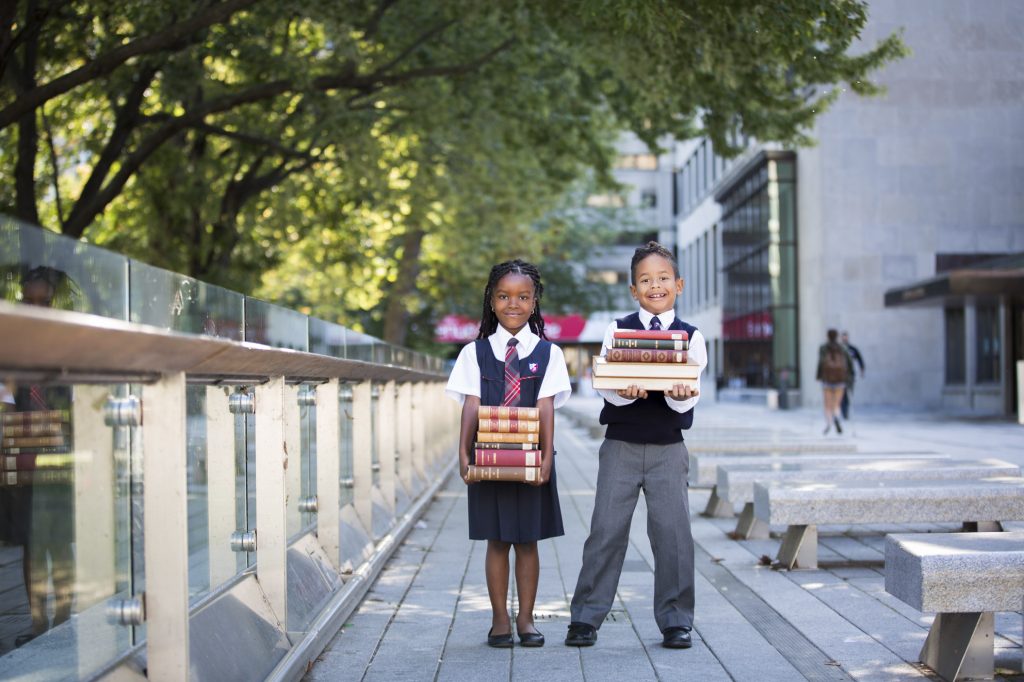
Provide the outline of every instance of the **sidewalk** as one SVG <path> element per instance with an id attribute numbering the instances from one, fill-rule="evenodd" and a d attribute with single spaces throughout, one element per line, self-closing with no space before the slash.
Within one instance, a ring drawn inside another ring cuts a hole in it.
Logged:
<path id="1" fill-rule="evenodd" d="M 735 541 L 726 536 L 736 521 L 700 517 L 709 490 L 691 489 L 690 499 L 697 552 L 697 608 L 693 649 L 680 651 L 662 649 L 652 610 L 653 561 L 647 536 L 644 497 L 640 496 L 616 603 L 592 649 L 567 648 L 562 643 L 569 619 L 568 606 L 577 575 L 591 514 L 599 441 L 568 417 L 572 414 L 595 419 L 601 401 L 575 398 L 558 415 L 556 438 L 559 489 L 566 536 L 540 543 L 541 574 L 535 621 L 548 640 L 543 649 L 492 650 L 483 643 L 491 620 L 483 572 L 483 543 L 468 541 L 465 487 L 453 477 L 393 558 L 365 600 L 310 671 L 307 680 L 702 680 L 935 680 L 915 662 L 932 620 L 885 593 L 881 562 L 885 532 L 953 530 L 952 525 L 821 527 L 820 556 L 826 568 L 791 572 L 770 570 L 759 559 L 776 555 L 779 539 Z M 861 451 L 926 450 L 964 457 L 997 457 L 1024 464 L 1024 428 L 1008 422 L 986 423 L 880 411 L 867 412 L 842 435 Z M 777 412 L 746 404 L 699 405 L 695 428 L 686 437 L 690 444 L 728 439 L 822 440 L 823 417 L 811 410 Z M 1022 614 L 996 614 L 996 665 L 1002 680 L 1022 680 Z"/>

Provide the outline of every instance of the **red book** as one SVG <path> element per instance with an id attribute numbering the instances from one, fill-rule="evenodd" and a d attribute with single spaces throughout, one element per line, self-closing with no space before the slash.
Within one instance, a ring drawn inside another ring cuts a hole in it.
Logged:
<path id="1" fill-rule="evenodd" d="M 677 340 L 688 340 L 688 333 L 684 330 L 639 330 L 619 329 L 614 332 L 614 338 L 627 339 Z"/>
<path id="2" fill-rule="evenodd" d="M 475 449 L 474 464 L 478 466 L 540 466 L 541 460 L 541 451 L 536 450 L 488 449 Z"/>
<path id="3" fill-rule="evenodd" d="M 671 363 L 682 364 L 687 362 L 687 351 L 636 349 L 612 348 L 607 351 L 605 358 L 608 362 L 629 362 L 652 363 Z"/>
<path id="4" fill-rule="evenodd" d="M 623 339 L 615 338 L 612 342 L 612 348 L 636 348 L 666 350 L 684 351 L 688 350 L 688 340 L 670 340 L 648 339 Z"/>
<path id="5" fill-rule="evenodd" d="M 531 482 L 539 480 L 539 467 L 511 467 L 479 466 L 469 465 L 466 482 L 495 481 Z"/>

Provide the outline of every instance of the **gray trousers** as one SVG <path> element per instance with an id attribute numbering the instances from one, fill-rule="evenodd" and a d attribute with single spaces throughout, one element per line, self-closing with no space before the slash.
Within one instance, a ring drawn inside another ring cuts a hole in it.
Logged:
<path id="1" fill-rule="evenodd" d="M 655 620 L 660 629 L 681 626 L 692 627 L 694 612 L 694 549 L 690 524 L 687 481 L 688 453 L 683 443 L 666 445 L 638 444 L 606 439 L 599 450 L 599 470 L 590 533 L 584 545 L 582 565 L 571 604 L 571 620 L 600 627 L 613 604 L 628 544 L 631 522 L 640 489 L 644 491 L 648 510 L 647 527 L 655 562 L 654 595 L 653 601 Z"/>

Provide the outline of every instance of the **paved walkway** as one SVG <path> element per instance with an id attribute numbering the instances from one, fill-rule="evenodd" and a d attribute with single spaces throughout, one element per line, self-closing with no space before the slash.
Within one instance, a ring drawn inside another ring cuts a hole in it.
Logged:
<path id="1" fill-rule="evenodd" d="M 541 649 L 492 650 L 483 643 L 491 620 L 482 567 L 484 543 L 468 541 L 465 488 L 454 476 L 395 555 L 365 599 L 306 677 L 310 680 L 707 680 L 936 680 L 915 662 L 931 620 L 884 592 L 882 561 L 885 532 L 952 530 L 952 525 L 825 527 L 820 528 L 821 569 L 785 572 L 762 565 L 761 556 L 775 557 L 780 540 L 733 541 L 726 536 L 736 521 L 700 517 L 710 491 L 692 488 L 690 498 L 697 551 L 697 612 L 692 650 L 663 650 L 652 612 L 653 560 L 646 534 L 644 498 L 640 497 L 615 607 L 600 631 L 597 645 L 588 649 L 567 648 L 562 643 L 569 619 L 568 606 L 577 575 L 592 508 L 599 440 L 580 424 L 598 413 L 599 401 L 575 398 L 557 420 L 556 440 L 559 486 L 566 536 L 541 543 L 541 574 L 535 620 L 549 642 Z M 861 451 L 926 450 L 962 457 L 1001 457 L 1024 465 L 1024 428 L 1008 422 L 952 420 L 934 416 L 876 411 L 862 414 L 862 423 L 851 422 L 843 436 Z M 771 412 L 755 406 L 719 404 L 701 407 L 688 444 L 757 439 L 821 441 L 821 417 L 814 411 Z M 1022 680 L 1022 614 L 996 614 L 996 663 L 1001 680 Z"/>

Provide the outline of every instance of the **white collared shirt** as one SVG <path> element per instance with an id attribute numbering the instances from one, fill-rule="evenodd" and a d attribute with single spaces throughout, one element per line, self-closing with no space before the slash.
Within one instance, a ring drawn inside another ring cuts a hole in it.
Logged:
<path id="1" fill-rule="evenodd" d="M 705 340 L 701 332 L 697 329 L 689 339 L 688 356 L 688 361 L 699 365 L 701 375 L 707 364 L 707 356 Z M 690 410 L 698 403 L 700 396 L 699 391 L 696 396 L 682 401 L 675 400 L 666 395 L 664 399 L 670 408 L 680 413 L 684 413 Z M 636 399 L 620 397 L 615 390 L 605 389 L 598 389 L 598 393 L 612 405 L 623 406 L 633 403 Z M 612 346 L 614 338 L 613 334 L 618 328 L 617 321 L 613 321 L 606 330 L 600 355 L 603 357 Z M 667 330 L 676 318 L 674 310 L 669 310 L 658 315 L 663 330 Z M 651 321 L 655 316 L 642 308 L 639 312 L 639 318 L 645 329 L 649 329 Z M 698 390 L 700 385 L 700 380 L 698 376 Z"/>
<path id="2" fill-rule="evenodd" d="M 481 376 L 475 350 L 475 343 L 472 342 L 463 347 L 451 372 L 446 388 L 446 394 L 461 404 L 465 402 L 465 396 L 470 395 L 480 397 Z M 570 397 L 571 387 L 563 352 L 557 345 L 551 343 L 551 350 L 547 369 L 539 390 L 538 399 L 554 396 L 554 408 L 562 406 Z M 496 331 L 487 338 L 494 357 L 504 364 L 507 342 L 513 335 L 500 324 Z M 514 335 L 518 342 L 517 351 L 521 359 L 529 357 L 541 339 L 526 326 Z"/>

